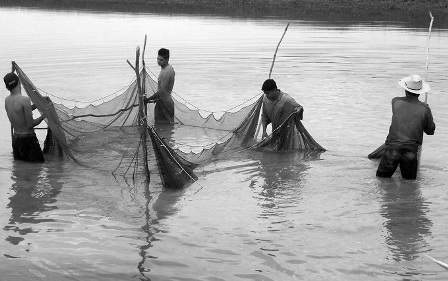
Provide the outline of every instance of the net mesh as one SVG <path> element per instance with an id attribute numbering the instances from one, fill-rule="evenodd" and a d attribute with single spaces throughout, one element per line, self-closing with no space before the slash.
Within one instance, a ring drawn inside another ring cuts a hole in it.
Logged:
<path id="1" fill-rule="evenodd" d="M 376 149 L 369 154 L 368 153 L 368 158 L 371 159 L 380 159 L 384 153 L 385 151 L 385 144 L 382 144 Z"/>
<path id="2" fill-rule="evenodd" d="M 261 150 L 274 151 L 306 150 L 310 150 L 325 151 L 325 149 L 314 140 L 303 125 L 301 121 L 301 112 L 295 112 L 290 115 L 277 129 L 273 131 L 271 135 L 255 145 L 254 147 Z"/>
<path id="3" fill-rule="evenodd" d="M 247 149 L 256 149 L 276 151 L 301 150 L 315 150 L 322 151 L 326 150 L 314 140 L 304 127 L 297 115 L 293 115 L 267 138 L 259 143 L 257 141 L 263 95 L 257 95 L 243 103 L 219 115 L 195 107 L 173 93 L 174 111 L 174 123 L 158 124 L 154 118 L 154 104 L 147 104 L 148 140 L 147 159 L 157 159 L 151 169 L 158 170 L 164 186 L 178 188 L 186 185 L 197 179 L 193 172 L 195 166 L 216 158 L 226 153 L 232 153 Z M 133 175 L 138 174 L 142 163 L 143 146 L 139 118 L 139 95 L 137 79 L 133 80 L 125 90 L 114 97 L 97 105 L 91 104 L 85 107 L 72 107 L 44 98 L 19 66 L 13 61 L 13 66 L 17 73 L 28 96 L 44 116 L 49 128 L 49 134 L 45 143 L 47 153 L 60 155 L 61 151 L 78 164 L 118 174 L 127 175 L 131 170 Z M 148 97 L 157 91 L 157 83 L 143 67 L 139 78 Z"/>

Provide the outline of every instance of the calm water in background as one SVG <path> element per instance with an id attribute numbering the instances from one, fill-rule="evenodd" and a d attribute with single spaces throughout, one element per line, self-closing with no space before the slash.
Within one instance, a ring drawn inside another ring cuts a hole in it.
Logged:
<path id="1" fill-rule="evenodd" d="M 403 181 L 398 174 L 391 179 L 377 179 L 374 174 L 378 163 L 365 157 L 385 140 L 391 116 L 390 99 L 404 94 L 397 84 L 399 78 L 416 72 L 426 77 L 426 62 L 428 26 L 415 27 L 406 22 L 335 22 L 288 20 L 277 18 L 230 18 L 211 16 L 76 12 L 0 8 L 0 73 L 8 72 L 14 59 L 43 92 L 66 99 L 66 103 L 78 105 L 105 97 L 128 85 L 133 78 L 133 71 L 125 60 L 135 62 L 135 48 L 142 45 L 147 33 L 146 61 L 149 68 L 157 75 L 155 55 L 160 46 L 171 49 L 171 63 L 176 71 L 175 93 L 200 108 L 216 111 L 229 109 L 260 93 L 261 84 L 268 76 L 276 47 L 287 24 L 291 24 L 279 48 L 272 74 L 281 89 L 296 98 L 305 108 L 304 125 L 315 139 L 328 150 L 316 160 L 299 153 L 285 154 L 247 152 L 197 167 L 198 182 L 183 191 L 175 192 L 163 190 L 154 162 L 150 184 L 134 183 L 98 171 L 86 169 L 68 161 L 51 161 L 37 165 L 13 161 L 8 123 L 4 110 L 0 110 L 0 195 L 0 280 L 359 280 L 448 280 L 448 272 L 430 260 L 426 254 L 448 263 L 447 208 L 448 149 L 446 145 L 448 122 L 448 30 L 434 27 L 431 37 L 428 75 L 432 89 L 428 98 L 437 126 L 435 136 L 425 136 L 419 178 L 415 181 Z"/>

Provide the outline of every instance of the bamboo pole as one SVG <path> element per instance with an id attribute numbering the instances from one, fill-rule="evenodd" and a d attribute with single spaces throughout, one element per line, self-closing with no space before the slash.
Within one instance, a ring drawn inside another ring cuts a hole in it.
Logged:
<path id="1" fill-rule="evenodd" d="M 269 78 L 271 78 L 271 75 L 275 61 L 278 50 L 279 47 L 283 39 L 288 28 L 290 24 L 291 23 L 288 23 L 280 40 L 276 48 L 273 59 L 270 70 L 269 74 Z"/>
<path id="2" fill-rule="evenodd" d="M 431 11 L 429 11 L 429 14 L 431 19 L 428 33 L 427 48 L 426 66 L 426 82 L 429 82 L 428 66 L 429 64 L 429 44 L 432 27 L 433 22 L 434 18 L 432 15 Z M 428 98 L 428 94 L 426 91 L 425 96 L 425 102 L 426 104 Z"/>
<path id="3" fill-rule="evenodd" d="M 127 61 L 129 65 L 133 68 L 136 75 L 136 81 L 138 89 L 139 101 L 139 108 L 138 121 L 139 129 L 141 134 L 141 138 L 143 153 L 144 168 L 146 176 L 147 181 L 151 180 L 150 179 L 150 174 L 148 166 L 147 156 L 147 152 L 146 133 L 147 135 L 146 126 L 146 115 L 144 111 L 144 99 L 141 82 L 139 70 L 139 65 L 140 49 L 141 48 L 137 47 L 136 52 L 136 60 L 135 67 L 128 61 Z"/>
<path id="4" fill-rule="evenodd" d="M 279 47 L 283 39 L 288 28 L 290 24 L 289 22 L 286 26 L 281 38 L 277 45 L 273 58 L 273 60 L 270 69 L 268 77 L 270 80 L 272 72 L 278 50 Z M 255 139 L 258 136 L 260 128 L 261 128 L 261 119 L 259 123 L 255 134 Z"/>
<path id="5" fill-rule="evenodd" d="M 448 271 L 448 264 L 445 263 L 441 261 L 437 260 L 429 255 L 426 254 L 427 257 L 439 265 L 445 269 L 447 269 Z"/>
<path id="6" fill-rule="evenodd" d="M 141 95 L 143 99 L 146 98 L 146 82 L 145 84 L 146 78 L 146 71 L 145 58 L 144 58 L 146 47 L 147 35 L 145 34 L 144 44 L 143 48 L 142 57 L 142 74 L 143 80 L 141 86 L 142 84 L 142 90 Z M 145 139 L 146 141 L 147 125 L 147 103 L 143 102 L 144 123 L 145 131 Z"/>
<path id="7" fill-rule="evenodd" d="M 14 133 L 14 131 L 12 123 L 11 122 L 10 127 L 11 141 L 13 141 Z M 15 70 L 15 61 L 12 61 L 12 68 L 11 72 L 14 72 Z"/>
<path id="8" fill-rule="evenodd" d="M 137 74 L 137 81 L 140 87 L 139 92 L 139 114 L 142 122 L 141 129 L 141 134 L 143 146 L 143 156 L 145 171 L 147 177 L 148 183 L 150 179 L 150 175 L 148 166 L 148 162 L 147 135 L 147 106 L 144 101 L 146 93 L 146 87 L 145 83 L 146 77 L 146 71 L 144 57 L 146 46 L 146 34 L 145 36 L 144 45 L 142 55 L 142 64 L 143 66 L 142 71 L 143 81 L 139 82 L 140 78 L 140 74 Z"/>

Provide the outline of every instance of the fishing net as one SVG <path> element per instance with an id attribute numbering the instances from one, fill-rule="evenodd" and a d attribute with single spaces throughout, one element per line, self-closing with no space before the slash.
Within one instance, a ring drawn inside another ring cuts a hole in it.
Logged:
<path id="1" fill-rule="evenodd" d="M 301 112 L 294 112 L 275 130 L 273 131 L 271 135 L 255 145 L 254 144 L 254 148 L 261 150 L 270 151 L 279 151 L 302 150 L 310 150 L 325 151 L 325 149 L 316 142 L 308 132 L 301 122 Z"/>
<path id="2" fill-rule="evenodd" d="M 177 155 L 155 131 L 153 127 L 148 127 L 148 132 L 150 136 L 154 149 L 158 166 L 162 181 L 164 186 L 168 186 L 174 188 L 182 188 L 187 184 L 197 180 L 197 176 L 193 172 L 193 170 L 196 166 L 196 164 L 190 162 Z"/>
<path id="3" fill-rule="evenodd" d="M 17 73 L 27 94 L 38 109 L 45 117 L 49 128 L 44 150 L 48 153 L 59 156 L 63 153 L 80 165 L 123 175 L 131 174 L 139 174 L 143 166 L 144 150 L 151 165 L 150 171 L 158 170 L 164 186 L 179 188 L 198 179 L 193 171 L 195 166 L 217 158 L 227 153 L 233 153 L 247 149 L 253 149 L 277 151 L 300 150 L 324 150 L 309 134 L 297 116 L 293 115 L 266 139 L 257 144 L 258 133 L 263 96 L 257 95 L 237 106 L 218 115 L 218 114 L 197 108 L 173 92 L 174 114 L 174 122 L 159 123 L 154 118 L 155 104 L 145 104 L 147 116 L 139 115 L 139 89 L 137 81 L 141 81 L 146 97 L 157 92 L 157 82 L 148 73 L 144 67 L 140 73 L 139 79 L 135 79 L 121 92 L 98 103 L 82 107 L 64 105 L 62 98 L 60 104 L 55 100 L 59 97 L 52 96 L 51 100 L 42 96 L 30 80 L 14 61 L 13 66 Z M 142 136 L 146 131 L 149 137 L 145 144 Z M 147 117 L 148 129 L 140 121 Z M 143 149 L 147 145 L 147 150 Z"/>
<path id="4" fill-rule="evenodd" d="M 385 151 L 385 144 L 380 145 L 379 147 L 369 154 L 368 153 L 368 158 L 371 159 L 380 159 L 384 153 Z"/>

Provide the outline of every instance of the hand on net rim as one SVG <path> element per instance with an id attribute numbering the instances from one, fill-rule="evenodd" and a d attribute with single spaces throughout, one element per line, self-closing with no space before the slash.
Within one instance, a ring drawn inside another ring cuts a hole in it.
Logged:
<path id="1" fill-rule="evenodd" d="M 303 118 L 303 111 L 304 111 L 303 107 L 299 106 L 295 108 L 294 109 L 294 113 L 299 114 L 300 118 L 301 121 Z"/>
<path id="2" fill-rule="evenodd" d="M 153 100 L 149 100 L 148 96 L 147 98 L 144 98 L 144 103 L 154 103 L 157 101 Z"/>

